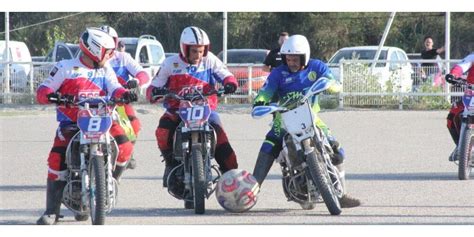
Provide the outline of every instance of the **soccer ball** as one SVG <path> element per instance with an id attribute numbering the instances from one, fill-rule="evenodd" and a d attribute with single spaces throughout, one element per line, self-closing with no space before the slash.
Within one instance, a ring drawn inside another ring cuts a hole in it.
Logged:
<path id="1" fill-rule="evenodd" d="M 256 204 L 257 200 L 257 195 L 259 191 L 259 186 L 255 178 L 248 172 L 244 170 L 240 169 L 234 169 L 228 171 L 221 176 L 217 184 L 216 191 L 216 197 L 220 205 L 226 210 L 232 212 L 244 212 L 249 210 Z"/>

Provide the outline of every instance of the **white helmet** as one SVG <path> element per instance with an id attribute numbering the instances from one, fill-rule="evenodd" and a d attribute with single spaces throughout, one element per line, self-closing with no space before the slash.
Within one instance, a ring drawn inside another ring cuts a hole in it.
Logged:
<path id="1" fill-rule="evenodd" d="M 306 37 L 302 35 L 295 35 L 291 36 L 285 41 L 281 47 L 280 53 L 282 56 L 283 63 L 286 64 L 286 60 L 285 55 L 302 55 L 303 57 L 304 65 L 302 66 L 306 66 L 310 58 L 310 48 L 309 43 Z"/>
<path id="2" fill-rule="evenodd" d="M 104 59 L 106 51 L 110 49 L 115 49 L 115 44 L 113 38 L 108 34 L 101 30 L 97 28 L 87 28 L 82 34 L 79 41 L 80 41 L 79 45 L 84 54 L 91 58 L 93 61 L 98 62 L 102 61 Z"/>
<path id="3" fill-rule="evenodd" d="M 189 51 L 189 46 L 195 45 L 200 46 L 205 46 L 204 57 L 207 56 L 208 50 L 209 52 L 210 41 L 206 32 L 199 28 L 194 26 L 189 26 L 191 27 L 186 27 L 183 31 L 181 35 L 180 42 L 180 52 L 183 57 L 183 58 L 187 59 Z"/>
<path id="4" fill-rule="evenodd" d="M 116 47 L 118 43 L 118 35 L 115 29 L 107 25 L 104 25 L 100 27 L 101 30 L 109 34 L 114 40 Z"/>

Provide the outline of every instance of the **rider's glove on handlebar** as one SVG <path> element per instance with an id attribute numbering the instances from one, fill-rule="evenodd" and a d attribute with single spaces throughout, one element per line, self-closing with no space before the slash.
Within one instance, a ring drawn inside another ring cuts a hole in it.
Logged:
<path id="1" fill-rule="evenodd" d="M 136 102 L 138 99 L 137 93 L 136 95 L 135 93 L 130 91 L 127 91 L 123 93 L 121 99 L 126 103 Z"/>
<path id="2" fill-rule="evenodd" d="M 253 107 L 260 106 L 265 106 L 269 104 L 269 103 L 262 101 L 256 101 L 258 102 L 254 102 Z"/>
<path id="3" fill-rule="evenodd" d="M 138 87 L 138 80 L 134 79 L 130 79 L 127 83 L 127 87 L 130 89 L 133 89 Z"/>
<path id="4" fill-rule="evenodd" d="M 164 96 L 165 95 L 169 93 L 168 89 L 163 87 L 156 87 L 152 89 L 151 94 L 151 100 L 154 101 L 158 101 L 158 100 L 163 98 Z"/>
<path id="5" fill-rule="evenodd" d="M 230 94 L 235 92 L 237 88 L 236 87 L 234 84 L 228 83 L 229 84 L 225 84 L 224 87 L 224 93 L 226 94 Z"/>
<path id="6" fill-rule="evenodd" d="M 48 99 L 51 103 L 56 103 L 54 104 L 60 105 L 62 104 L 67 106 L 68 105 L 73 104 L 75 99 L 75 96 L 71 95 L 61 95 L 58 93 L 51 93 L 47 95 Z"/>
<path id="7" fill-rule="evenodd" d="M 48 101 L 52 103 L 59 104 L 60 104 L 60 95 L 57 93 L 51 93 L 47 95 Z"/>
<path id="8" fill-rule="evenodd" d="M 447 74 L 445 77 L 446 81 L 447 82 L 451 84 L 457 84 L 458 81 L 455 76 L 451 74 Z"/>

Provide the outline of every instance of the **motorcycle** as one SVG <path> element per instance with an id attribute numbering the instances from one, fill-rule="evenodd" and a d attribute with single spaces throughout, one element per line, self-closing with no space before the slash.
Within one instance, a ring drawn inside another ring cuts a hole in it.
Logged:
<path id="1" fill-rule="evenodd" d="M 308 210 L 313 209 L 316 203 L 324 202 L 331 215 L 338 215 L 342 212 L 339 200 L 343 194 L 343 187 L 338 169 L 332 164 L 331 159 L 333 151 L 327 138 L 324 134 L 321 128 L 317 127 L 314 122 L 317 115 L 312 112 L 310 101 L 316 95 L 324 91 L 330 87 L 329 82 L 327 78 L 320 78 L 317 82 L 313 84 L 302 98 L 294 99 L 291 98 L 279 104 L 271 104 L 268 106 L 255 106 L 252 112 L 252 117 L 258 119 L 270 114 L 276 113 L 280 114 L 283 127 L 286 132 L 283 141 L 283 149 L 276 161 L 280 164 L 282 173 L 282 183 L 283 189 L 288 201 L 294 201 L 300 204 L 303 209 Z"/>
<path id="2" fill-rule="evenodd" d="M 457 147 L 458 147 L 456 154 L 458 158 L 458 178 L 461 180 L 468 180 L 470 177 L 471 171 L 474 166 L 473 156 L 474 136 L 473 132 L 474 126 L 474 85 L 469 85 L 466 81 L 461 79 L 457 81 L 458 86 L 459 85 L 465 86 L 464 94 L 462 97 L 462 101 L 464 105 L 464 109 L 461 115 L 461 121 L 460 136 Z"/>
<path id="3" fill-rule="evenodd" d="M 213 90 L 208 93 L 203 93 L 201 88 L 197 87 L 193 87 L 183 96 L 173 93 L 169 93 L 163 98 L 171 98 L 179 101 L 179 106 L 178 113 L 181 121 L 176 130 L 173 139 L 174 143 L 174 158 L 179 164 L 171 170 L 167 180 L 168 188 L 168 192 L 173 196 L 178 199 L 184 200 L 185 209 L 194 209 L 196 214 L 205 214 L 205 199 L 209 198 L 215 190 L 217 182 L 221 175 L 221 173 L 214 161 L 214 156 L 216 144 L 216 134 L 214 129 L 208 121 L 211 113 L 210 107 L 208 103 L 207 96 L 216 94 L 221 97 L 223 90 Z"/>
<path id="4" fill-rule="evenodd" d="M 103 225 L 105 222 L 106 213 L 110 213 L 117 203 L 117 199 L 118 187 L 117 182 L 113 177 L 113 173 L 118 155 L 118 146 L 115 140 L 109 133 L 113 120 L 116 119 L 115 104 L 119 102 L 96 96 L 84 98 L 77 102 L 72 103 L 79 108 L 78 112 L 77 127 L 78 131 L 73 137 L 67 146 L 65 162 L 67 167 L 67 171 L 66 179 L 67 183 L 63 191 L 62 203 L 75 214 L 76 221 L 80 217 L 87 217 L 90 213 L 92 225 Z"/>

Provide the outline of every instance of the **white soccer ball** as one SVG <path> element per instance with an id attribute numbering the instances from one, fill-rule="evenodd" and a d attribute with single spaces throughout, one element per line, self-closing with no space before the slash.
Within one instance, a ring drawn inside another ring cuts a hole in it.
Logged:
<path id="1" fill-rule="evenodd" d="M 232 212 L 244 212 L 249 210 L 256 204 L 257 200 L 257 195 L 259 191 L 259 186 L 255 178 L 248 172 L 244 170 L 240 169 L 234 169 L 228 171 L 221 176 L 217 184 L 216 191 L 216 197 L 220 205 L 226 210 Z"/>

